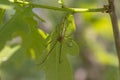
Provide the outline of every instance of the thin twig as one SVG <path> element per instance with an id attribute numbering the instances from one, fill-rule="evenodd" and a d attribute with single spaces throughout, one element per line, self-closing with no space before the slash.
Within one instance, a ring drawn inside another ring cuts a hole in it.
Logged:
<path id="1" fill-rule="evenodd" d="M 23 2 L 19 1 L 13 3 L 22 4 L 33 7 L 34 8 L 38 8 L 49 9 L 59 11 L 64 11 L 74 13 L 87 12 L 104 12 L 105 10 L 105 8 L 94 8 L 90 9 L 86 8 L 67 8 L 61 7 L 63 8 L 58 7 L 50 6 L 45 5 L 35 4 L 27 2 Z"/>

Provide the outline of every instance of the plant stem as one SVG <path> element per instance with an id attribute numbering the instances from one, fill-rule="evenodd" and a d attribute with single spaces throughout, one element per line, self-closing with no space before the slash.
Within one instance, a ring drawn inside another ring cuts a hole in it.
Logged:
<path id="1" fill-rule="evenodd" d="M 118 21 L 115 9 L 114 0 L 108 0 L 109 2 L 109 12 L 111 19 L 113 31 L 114 35 L 116 48 L 118 57 L 119 65 L 119 72 L 120 70 L 120 39 L 119 30 Z"/>
<path id="2" fill-rule="evenodd" d="M 87 12 L 105 12 L 105 8 L 95 8 L 91 9 L 85 8 L 62 8 L 50 6 L 45 5 L 35 4 L 27 2 L 22 2 L 20 1 L 18 2 L 19 1 L 13 3 L 24 4 L 30 6 L 34 8 L 41 8 L 54 10 L 59 11 L 64 11 L 74 13 Z"/>
<path id="3" fill-rule="evenodd" d="M 43 5 L 31 4 L 30 4 L 32 7 L 37 8 L 42 8 L 55 10 L 60 11 L 64 11 L 76 13 L 83 12 L 104 12 L 104 8 L 100 8 L 92 9 L 78 8 L 62 8 L 50 6 Z"/>

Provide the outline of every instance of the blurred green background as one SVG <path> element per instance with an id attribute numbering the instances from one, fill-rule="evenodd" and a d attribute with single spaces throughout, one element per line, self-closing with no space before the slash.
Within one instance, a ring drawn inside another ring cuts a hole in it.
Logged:
<path id="1" fill-rule="evenodd" d="M 74 73 L 74 80 L 117 80 L 118 78 L 118 61 L 115 47 L 113 34 L 112 29 L 111 21 L 109 15 L 106 13 L 95 13 L 89 12 L 87 13 L 78 13 L 74 15 L 76 26 L 76 32 L 75 32 L 73 37 L 76 42 L 78 43 L 80 51 L 79 54 L 80 55 L 75 57 L 71 56 L 70 59 L 71 63 L 73 67 Z M 12 71 L 17 72 L 15 73 L 10 75 L 6 75 L 8 74 L 4 72 L 4 75 L 2 75 L 3 73 L 1 70 L 0 75 L 5 76 L 3 80 L 44 80 L 45 78 L 45 76 L 42 71 L 40 72 L 38 72 L 35 68 L 35 66 L 31 66 L 33 63 L 30 61 L 28 61 L 23 63 L 24 65 L 22 69 L 20 67 L 19 71 L 16 70 L 11 67 L 11 68 L 12 69 L 8 70 L 11 74 Z M 40 9 L 36 8 L 32 10 L 46 21 L 45 23 L 38 21 L 39 23 L 38 27 L 45 31 L 45 32 L 50 33 L 53 29 L 60 21 L 64 14 L 64 12 L 54 11 L 55 10 Z M 65 5 L 66 7 L 85 8 L 95 8 L 102 7 L 107 4 L 107 0 L 65 0 Z M 0 52 L 0 64 L 7 60 L 18 48 L 19 50 L 19 46 L 14 47 L 12 48 L 8 46 L 7 46 L 1 51 Z M 55 6 L 59 7 L 60 6 L 57 2 L 57 0 L 27 0 L 33 3 L 35 3 L 45 5 Z M 119 25 L 120 23 L 120 10 L 118 9 L 120 6 L 119 7 L 120 1 L 118 0 L 116 0 L 116 10 L 119 21 Z M 6 19 L 10 18 L 10 14 L 14 13 L 13 10 L 11 10 L 6 12 L 6 16 L 5 19 Z M 15 41 L 13 40 L 8 42 L 9 45 L 13 42 Z M 24 78 L 19 78 L 19 76 L 21 76 Z M 20 72 L 19 75 L 15 75 L 19 73 L 18 72 Z M 26 64 L 26 63 L 30 63 L 31 64 Z M 9 53 L 9 54 L 7 53 L 8 51 Z M 18 60 L 20 59 L 15 59 Z M 31 69 L 32 67 L 32 71 Z"/>

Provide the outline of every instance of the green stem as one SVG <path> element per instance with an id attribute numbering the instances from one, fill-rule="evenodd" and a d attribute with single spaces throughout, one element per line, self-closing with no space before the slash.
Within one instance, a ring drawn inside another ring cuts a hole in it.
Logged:
<path id="1" fill-rule="evenodd" d="M 62 8 L 50 6 L 45 5 L 35 4 L 27 2 L 13 2 L 15 3 L 28 5 L 34 8 L 41 8 L 54 10 L 59 11 L 65 11 L 73 13 L 88 12 L 105 12 L 105 8 L 97 8 L 93 9 L 81 8 Z"/>
<path id="2" fill-rule="evenodd" d="M 72 13 L 85 12 L 104 12 L 104 8 L 91 9 L 77 8 L 62 8 L 50 6 L 43 5 L 31 4 L 30 4 L 32 7 L 37 8 L 42 8 L 56 10 L 61 11 L 74 12 Z"/>

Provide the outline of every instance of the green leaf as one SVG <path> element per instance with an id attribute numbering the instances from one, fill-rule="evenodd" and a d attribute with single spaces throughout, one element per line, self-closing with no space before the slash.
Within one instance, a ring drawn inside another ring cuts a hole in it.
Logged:
<path id="1" fill-rule="evenodd" d="M 13 33 L 15 33 L 17 31 L 17 29 L 19 29 L 20 26 L 19 26 L 20 23 L 17 21 L 18 18 L 17 17 L 19 16 L 19 14 L 14 15 L 7 23 L 0 28 L 0 50 L 3 48 L 7 40 L 10 40 L 12 38 Z M 18 24 L 17 24 L 18 23 Z M 17 26 L 18 25 L 18 26 Z"/>
<path id="2" fill-rule="evenodd" d="M 73 80 L 73 75 L 72 68 L 69 61 L 68 60 L 66 53 L 64 52 L 66 49 L 66 47 L 62 47 L 61 58 L 61 63 L 59 63 L 59 56 L 60 52 L 59 54 L 60 46 L 62 44 L 58 43 L 57 43 L 54 49 L 51 53 L 45 65 L 44 64 L 44 69 L 46 72 L 46 74 L 47 80 Z"/>
<path id="3" fill-rule="evenodd" d="M 4 25 L 0 28 L 0 36 L 1 38 L 0 39 L 1 43 L 0 41 L 1 45 L 0 43 L 0 49 L 2 49 L 6 42 L 7 41 L 11 39 L 13 37 L 15 36 L 13 35 L 19 34 L 23 35 L 21 37 L 25 35 L 23 34 L 29 34 L 29 36 L 31 31 L 31 35 L 33 30 L 37 31 L 36 33 L 35 31 L 35 34 L 39 34 L 39 31 L 38 31 L 36 25 L 37 27 L 37 23 L 33 18 L 33 14 L 32 9 L 28 7 L 29 8 L 23 8 L 19 7 L 16 12 L 14 16 Z"/>
<path id="4" fill-rule="evenodd" d="M 75 41 L 71 39 L 66 39 L 65 41 L 64 39 L 63 46 L 65 50 L 64 51 L 63 49 L 64 53 L 74 56 L 78 55 L 79 51 L 79 48 Z"/>
<path id="5" fill-rule="evenodd" d="M 11 53 L 9 52 L 6 53 L 6 55 L 9 55 L 6 61 L 2 61 L 0 65 L 1 77 L 7 80 L 25 79 L 30 80 L 38 80 L 42 78 L 43 74 L 43 72 L 37 70 L 36 65 L 40 60 L 41 52 L 42 54 L 43 49 L 45 49 L 45 39 L 47 35 L 45 35 L 45 34 L 42 30 L 38 30 L 37 25 L 37 21 L 34 20 L 33 15 L 32 9 L 28 7 L 28 8 L 17 7 L 16 13 L 14 15 L 0 30 L 0 47 L 2 51 L 7 41 L 17 36 L 19 36 L 21 39 L 21 43 L 20 43 L 16 45 L 21 46 L 17 50 Z M 3 58 L 5 56 L 0 56 L 0 58 Z"/>
<path id="6" fill-rule="evenodd" d="M 68 14 L 67 20 L 66 20 L 64 24 L 66 27 L 66 36 L 70 36 L 76 29 L 74 20 L 74 16 L 72 14 Z"/>
<path id="7" fill-rule="evenodd" d="M 43 63 L 43 70 L 45 70 L 46 74 L 47 80 L 73 80 L 73 74 L 71 65 L 68 59 L 68 55 L 72 55 L 71 54 L 75 56 L 76 55 L 77 55 L 79 50 L 78 49 L 78 45 L 77 47 L 76 43 L 72 40 L 67 39 L 69 40 L 64 40 L 62 44 L 58 42 L 57 43 L 53 42 L 55 43 L 51 43 L 50 47 L 52 47 L 52 51 L 48 54 L 51 54 L 47 57 L 43 57 L 42 59 L 44 58 L 48 59 L 44 62 L 46 63 Z M 60 58 L 60 62 L 59 60 Z M 44 54 L 45 56 L 45 53 Z"/>
<path id="8" fill-rule="evenodd" d="M 36 65 L 33 60 L 29 57 L 29 55 L 26 50 L 25 48 L 20 48 L 16 51 L 15 51 L 13 55 L 7 60 L 3 62 L 2 63 L 0 66 L 0 70 L 2 74 L 1 73 L 1 78 L 5 80 L 14 80 L 18 79 L 29 80 L 38 80 L 42 79 L 44 75 L 43 72 L 37 70 Z"/>

